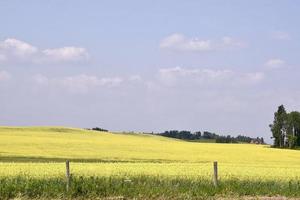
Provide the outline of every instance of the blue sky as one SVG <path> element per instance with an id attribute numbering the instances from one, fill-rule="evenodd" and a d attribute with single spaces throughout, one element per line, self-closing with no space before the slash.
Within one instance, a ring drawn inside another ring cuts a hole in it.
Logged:
<path id="1" fill-rule="evenodd" d="M 57 125 L 81 127 L 100 126 L 111 130 L 160 131 L 169 129 L 208 130 L 224 134 L 241 134 L 270 137 L 268 126 L 278 105 L 285 104 L 288 110 L 300 110 L 300 90 L 297 84 L 300 71 L 299 66 L 300 34 L 299 17 L 300 3 L 293 1 L 233 1 L 86 1 L 12 1 L 0 1 L 0 125 Z"/>

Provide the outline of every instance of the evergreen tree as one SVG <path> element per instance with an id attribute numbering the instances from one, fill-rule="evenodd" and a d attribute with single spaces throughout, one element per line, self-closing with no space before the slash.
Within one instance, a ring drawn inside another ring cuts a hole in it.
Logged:
<path id="1" fill-rule="evenodd" d="M 283 105 L 280 105 L 278 108 L 277 112 L 274 113 L 274 119 L 273 124 L 270 125 L 271 130 L 273 135 L 274 141 L 274 146 L 282 148 L 286 146 L 287 144 L 286 131 L 287 133 L 287 114 L 285 109 Z"/>

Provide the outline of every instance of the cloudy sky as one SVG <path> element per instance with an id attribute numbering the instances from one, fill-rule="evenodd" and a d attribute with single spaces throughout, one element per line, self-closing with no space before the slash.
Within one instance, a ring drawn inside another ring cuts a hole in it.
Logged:
<path id="1" fill-rule="evenodd" d="M 0 1 L 0 125 L 28 126 L 37 125 L 53 125 L 77 127 L 90 127 L 99 126 L 110 130 L 143 131 L 162 131 L 170 129 L 207 130 L 223 134 L 243 134 L 251 136 L 264 136 L 267 140 L 271 135 L 268 126 L 278 105 L 284 104 L 288 111 L 300 110 L 300 63 L 299 59 L 300 47 L 300 2 L 288 0 L 256 0 L 247 1 L 233 0 L 227 1 L 219 0 L 201 1 L 197 0 L 181 1 L 113 1 L 86 1 L 82 0 L 68 1 L 13 1 Z"/>

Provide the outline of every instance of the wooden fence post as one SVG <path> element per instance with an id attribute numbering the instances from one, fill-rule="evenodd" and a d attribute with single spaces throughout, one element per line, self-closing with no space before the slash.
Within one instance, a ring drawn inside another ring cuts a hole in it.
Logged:
<path id="1" fill-rule="evenodd" d="M 67 160 L 66 163 L 66 191 L 69 191 L 70 183 L 70 167 L 69 160 Z"/>
<path id="2" fill-rule="evenodd" d="M 214 161 L 213 164 L 213 168 L 214 172 L 213 177 L 213 183 L 216 188 L 218 185 L 218 165 L 217 161 Z"/>

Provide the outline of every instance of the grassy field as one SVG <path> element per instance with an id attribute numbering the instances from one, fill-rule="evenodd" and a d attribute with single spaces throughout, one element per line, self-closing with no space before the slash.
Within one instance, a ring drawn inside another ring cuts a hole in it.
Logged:
<path id="1" fill-rule="evenodd" d="M 52 198 L 86 196 L 98 196 L 102 197 L 115 196 L 123 196 L 133 198 L 154 198 L 161 196 L 172 198 L 178 197 L 186 199 L 220 195 L 273 195 L 300 196 L 300 152 L 295 150 L 274 149 L 266 145 L 202 143 L 189 142 L 152 135 L 109 133 L 57 127 L 36 127 L 32 128 L 16 127 L 0 127 L 0 197 L 9 198 L 24 195 L 30 197 L 47 197 Z M 66 193 L 64 186 L 65 160 L 71 160 L 71 172 L 73 176 L 72 190 Z M 220 187 L 215 188 L 211 185 L 212 169 L 212 163 L 215 159 L 219 164 Z"/>

